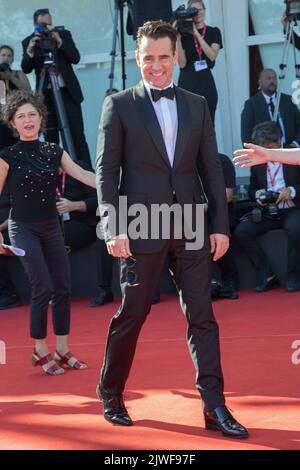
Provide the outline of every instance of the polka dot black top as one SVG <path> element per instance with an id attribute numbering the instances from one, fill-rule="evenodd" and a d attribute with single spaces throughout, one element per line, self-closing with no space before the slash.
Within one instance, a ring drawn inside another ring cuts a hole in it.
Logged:
<path id="1" fill-rule="evenodd" d="M 58 182 L 59 171 L 63 150 L 58 145 L 37 140 L 31 141 L 23 141 L 19 140 L 14 146 L 5 148 L 0 151 L 0 156 L 9 166 L 7 183 L 11 199 L 11 211 L 10 218 L 17 221 L 37 222 L 57 217 L 56 202 L 56 189 Z"/>

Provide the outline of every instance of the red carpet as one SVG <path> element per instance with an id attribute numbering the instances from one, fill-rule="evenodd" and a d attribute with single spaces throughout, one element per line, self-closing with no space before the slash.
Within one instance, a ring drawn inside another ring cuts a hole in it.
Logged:
<path id="1" fill-rule="evenodd" d="M 163 296 L 161 304 L 154 306 L 142 332 L 133 368 L 127 388 L 126 401 L 135 424 L 132 428 L 113 427 L 103 419 L 100 404 L 94 394 L 103 354 L 107 329 L 111 315 L 117 310 L 118 302 L 98 309 L 88 308 L 89 300 L 73 301 L 71 349 L 90 366 L 86 371 L 68 371 L 61 377 L 50 377 L 43 374 L 41 368 L 31 368 L 32 341 L 28 337 L 28 307 L 0 311 L 0 340 L 5 341 L 7 348 L 7 365 L 0 365 L 0 449 L 192 449 L 300 449 L 300 365 L 292 365 L 292 342 L 300 339 L 300 293 L 288 294 L 281 289 L 264 294 L 242 293 L 239 301 L 222 300 L 213 304 L 220 327 L 222 355 L 227 402 L 236 417 L 249 428 L 251 436 L 248 440 L 237 441 L 223 437 L 220 433 L 205 431 L 198 394 L 194 387 L 194 371 L 185 340 L 185 320 L 176 298 Z M 52 333 L 48 340 L 52 350 L 54 342 Z M 53 328 L 49 317 L 49 331 Z"/>

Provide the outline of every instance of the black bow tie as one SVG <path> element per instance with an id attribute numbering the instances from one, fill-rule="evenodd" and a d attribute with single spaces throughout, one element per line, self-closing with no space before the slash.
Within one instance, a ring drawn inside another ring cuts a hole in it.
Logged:
<path id="1" fill-rule="evenodd" d="M 157 102 L 160 98 L 164 97 L 168 99 L 173 100 L 175 95 L 175 92 L 173 87 L 168 87 L 170 88 L 162 89 L 163 90 L 155 89 L 150 89 L 152 98 L 154 102 Z"/>

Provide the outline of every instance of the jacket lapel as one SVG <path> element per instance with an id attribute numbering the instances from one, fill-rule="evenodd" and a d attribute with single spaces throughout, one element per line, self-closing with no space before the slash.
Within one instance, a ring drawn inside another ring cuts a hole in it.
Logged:
<path id="1" fill-rule="evenodd" d="M 146 129 L 150 135 L 152 139 L 154 144 L 158 150 L 166 164 L 171 168 L 163 137 L 159 123 L 154 109 L 150 99 L 142 81 L 133 89 L 133 97 L 135 101 L 142 120 L 144 123 Z"/>
<path id="2" fill-rule="evenodd" d="M 175 93 L 177 106 L 178 124 L 178 128 L 174 159 L 173 170 L 178 166 L 181 157 L 187 144 L 189 137 L 190 132 L 188 122 L 189 124 L 189 116 L 188 107 L 184 95 L 181 90 L 175 87 Z"/>
<path id="3" fill-rule="evenodd" d="M 258 109 L 262 110 L 261 111 L 261 119 L 265 120 L 263 121 L 268 121 L 272 118 L 270 118 L 269 108 L 267 103 L 261 91 L 259 94 L 258 92 L 258 105 L 259 103 Z"/>
<path id="4" fill-rule="evenodd" d="M 258 184 L 262 187 L 257 189 L 260 189 L 265 188 L 267 191 L 268 186 L 267 169 L 267 164 L 262 164 L 264 165 L 258 165 L 256 169 L 257 171 L 260 175 L 261 184 Z"/>

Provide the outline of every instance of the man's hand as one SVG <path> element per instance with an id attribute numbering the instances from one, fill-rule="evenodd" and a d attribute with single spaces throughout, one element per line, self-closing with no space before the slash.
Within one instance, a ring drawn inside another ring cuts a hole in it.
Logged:
<path id="1" fill-rule="evenodd" d="M 210 237 L 211 253 L 214 253 L 213 261 L 216 261 L 222 257 L 227 251 L 229 247 L 229 237 L 223 234 L 219 234 L 215 233 L 217 234 L 211 234 Z"/>
<path id="2" fill-rule="evenodd" d="M 108 252 L 111 255 L 115 257 L 122 258 L 127 258 L 132 255 L 130 249 L 128 236 L 125 234 L 121 234 L 118 236 L 114 237 L 111 239 L 106 243 Z"/>
<path id="3" fill-rule="evenodd" d="M 291 200 L 291 192 L 290 188 L 281 188 L 283 189 L 279 189 L 278 191 L 280 194 L 276 202 L 276 204 L 279 204 L 281 202 L 287 202 Z"/>
<path id="4" fill-rule="evenodd" d="M 264 206 L 267 204 L 261 202 L 258 198 L 263 194 L 266 194 L 267 191 L 264 189 L 259 189 L 261 190 L 257 190 L 255 194 L 255 199 L 258 204 L 263 207 Z"/>
<path id="5" fill-rule="evenodd" d="M 52 34 L 52 38 L 57 42 L 58 47 L 60 47 L 63 41 L 59 33 L 60 32 L 54 31 L 52 31 L 51 36 Z"/>
<path id="6" fill-rule="evenodd" d="M 56 204 L 57 209 L 60 215 L 66 212 L 70 212 L 78 210 L 77 207 L 77 202 L 75 201 L 71 201 L 65 198 L 60 198 L 58 202 Z"/>
<path id="7" fill-rule="evenodd" d="M 30 40 L 26 51 L 28 52 L 26 53 L 33 54 L 34 52 L 34 50 L 36 46 L 40 40 L 40 34 L 39 36 L 37 32 L 37 35 L 35 36 Z"/>
<path id="8" fill-rule="evenodd" d="M 0 79 L 3 80 L 11 80 L 13 75 L 10 69 L 7 70 L 3 72 L 0 72 Z"/>

